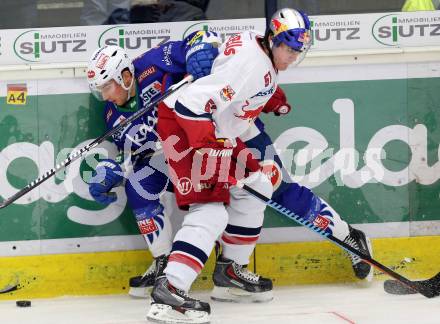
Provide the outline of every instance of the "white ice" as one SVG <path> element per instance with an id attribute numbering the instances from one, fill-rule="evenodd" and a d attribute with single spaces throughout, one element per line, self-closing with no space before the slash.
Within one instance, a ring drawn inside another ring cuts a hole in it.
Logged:
<path id="1" fill-rule="evenodd" d="M 363 324 L 401 324 L 405 323 L 418 324 L 440 324 L 440 297 L 429 299 L 419 295 L 396 296 L 387 294 L 383 290 L 381 282 L 375 282 L 367 288 L 356 285 L 325 285 L 286 287 L 276 288 L 274 301 L 264 304 L 232 304 L 211 301 L 212 313 L 211 323 L 226 324 L 238 323 L 267 324 L 285 324 L 289 323 L 308 324 L 346 324 L 350 323 Z M 131 324 L 148 323 L 146 316 L 149 305 L 147 300 L 133 299 L 126 295 L 66 297 L 50 299 L 32 299 L 32 306 L 28 308 L 20 308 L 15 305 L 15 301 L 0 301 L 0 324 L 69 324 L 73 323 L 84 324 Z M 196 297 L 208 301 L 209 293 L 204 291 L 192 294 Z"/>

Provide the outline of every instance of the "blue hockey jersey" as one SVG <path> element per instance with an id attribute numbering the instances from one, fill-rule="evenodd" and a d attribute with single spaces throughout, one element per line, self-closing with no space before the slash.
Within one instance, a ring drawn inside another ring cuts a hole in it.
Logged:
<path id="1" fill-rule="evenodd" d="M 104 111 L 104 119 L 106 123 L 107 129 L 111 129 L 138 110 L 147 106 L 173 84 L 181 80 L 186 72 L 186 68 L 185 55 L 187 50 L 186 41 L 172 41 L 148 51 L 136 58 L 133 62 L 135 69 L 136 96 L 130 99 L 123 107 L 119 107 L 111 102 L 107 102 Z M 157 122 L 157 107 L 152 107 L 148 112 L 113 135 L 113 140 L 120 151 L 124 151 L 125 154 L 131 154 L 134 159 L 139 154 L 134 154 L 137 150 L 143 146 L 148 148 L 146 150 L 142 149 L 140 153 L 142 157 L 153 152 L 159 143 L 155 129 Z"/>

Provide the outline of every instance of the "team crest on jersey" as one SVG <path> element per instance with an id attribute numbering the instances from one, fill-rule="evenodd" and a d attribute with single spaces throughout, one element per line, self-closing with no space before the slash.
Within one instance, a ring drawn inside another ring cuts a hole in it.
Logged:
<path id="1" fill-rule="evenodd" d="M 221 97 L 223 101 L 231 101 L 233 97 L 235 94 L 235 92 L 230 85 L 228 85 L 221 89 L 220 93 L 220 97 Z"/>
<path id="2" fill-rule="evenodd" d="M 192 189 L 192 183 L 190 179 L 186 177 L 184 177 L 179 179 L 176 186 L 178 190 L 181 195 L 186 195 L 190 193 Z"/>
<path id="3" fill-rule="evenodd" d="M 152 83 L 146 87 L 142 89 L 140 96 L 141 96 L 144 105 L 145 105 L 149 104 L 154 97 L 161 93 L 162 85 L 159 81 L 158 82 L 157 80 Z"/>
<path id="4" fill-rule="evenodd" d="M 140 74 L 138 78 L 138 82 L 140 83 L 148 77 L 153 74 L 156 73 L 156 69 L 155 66 L 149 66 Z"/>
<path id="5" fill-rule="evenodd" d="M 214 99 L 209 99 L 205 105 L 205 112 L 210 113 L 212 113 L 212 110 L 218 109 L 217 108 L 213 100 Z"/>
<path id="6" fill-rule="evenodd" d="M 246 102 L 242 107 L 243 115 L 239 115 L 234 113 L 234 116 L 238 118 L 243 120 L 247 120 L 251 121 L 256 119 L 259 115 L 262 110 L 263 110 L 264 106 L 262 106 L 254 110 L 248 110 L 246 109 L 249 105 L 250 104 L 248 100 L 246 100 Z"/>
<path id="7" fill-rule="evenodd" d="M 274 192 L 278 188 L 281 183 L 282 179 L 282 175 L 281 170 L 277 163 L 271 160 L 265 160 L 261 162 L 260 161 L 261 170 L 264 175 L 266 175 L 271 182 L 273 186 L 273 187 Z"/>
<path id="8" fill-rule="evenodd" d="M 105 66 L 110 57 L 107 55 L 103 53 L 101 53 L 97 60 L 96 67 L 103 69 Z"/>
<path id="9" fill-rule="evenodd" d="M 313 224 L 323 230 L 325 230 L 327 229 L 329 224 L 330 224 L 330 220 L 329 220 L 321 215 L 318 215 L 313 222 Z"/>

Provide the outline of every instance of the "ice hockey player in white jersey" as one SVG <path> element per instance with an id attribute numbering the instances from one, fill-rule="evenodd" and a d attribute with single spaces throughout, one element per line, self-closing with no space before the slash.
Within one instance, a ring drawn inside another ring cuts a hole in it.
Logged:
<path id="1" fill-rule="evenodd" d="M 205 264 L 217 238 L 222 234 L 226 227 L 234 227 L 246 234 L 261 228 L 264 216 L 265 205 L 240 189 L 230 186 L 228 177 L 232 175 L 237 178 L 246 177 L 244 181 L 254 189 L 267 196 L 271 196 L 273 185 L 261 171 L 257 161 L 248 158 L 244 144 L 239 138 L 249 129 L 277 88 L 277 74 L 303 58 L 309 49 L 311 42 L 309 31 L 310 25 L 307 15 L 292 9 L 282 9 L 273 16 L 266 38 L 253 32 L 244 32 L 230 37 L 222 46 L 212 68 L 211 74 L 194 82 L 175 96 L 166 100 L 159 108 L 158 130 L 169 167 L 169 174 L 175 188 L 176 199 L 180 208 L 189 210 L 181 227 L 175 236 L 172 249 L 164 275 L 157 278 L 152 294 L 152 303 L 147 317 L 151 320 L 170 323 L 209 323 L 210 304 L 189 297 L 188 291 Z M 247 241 L 240 242 L 240 235 L 235 235 L 229 243 L 223 240 L 222 258 L 231 262 L 233 275 L 246 279 L 246 293 L 251 299 L 263 301 L 272 299 L 272 281 L 250 272 L 246 267 L 259 235 L 247 235 Z M 242 166 L 236 160 L 243 162 L 252 173 L 240 173 Z"/>

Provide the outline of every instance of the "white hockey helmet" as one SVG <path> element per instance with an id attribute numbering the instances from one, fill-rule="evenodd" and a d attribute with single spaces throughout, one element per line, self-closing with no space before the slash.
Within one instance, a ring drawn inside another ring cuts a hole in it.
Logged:
<path id="1" fill-rule="evenodd" d="M 94 52 L 89 62 L 87 72 L 87 78 L 91 92 L 99 99 L 103 101 L 102 93 L 104 89 L 110 91 L 113 89 L 108 89 L 114 83 L 110 82 L 113 80 L 125 90 L 129 91 L 133 84 L 134 80 L 134 66 L 131 60 L 123 48 L 113 45 L 109 46 L 105 46 L 98 49 Z M 133 75 L 132 82 L 128 87 L 123 83 L 122 72 L 127 69 Z"/>
<path id="2" fill-rule="evenodd" d="M 270 47 L 275 46 L 279 46 L 281 42 L 287 45 L 294 50 L 301 53 L 301 55 L 295 64 L 297 64 L 304 58 L 311 45 L 312 38 L 311 37 L 311 25 L 308 16 L 301 11 L 289 8 L 283 8 L 274 13 L 271 18 L 269 28 L 266 33 L 266 38 L 270 34 L 272 34 L 272 43 Z"/>

